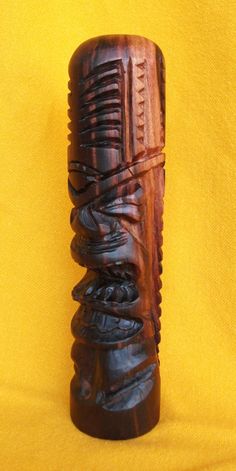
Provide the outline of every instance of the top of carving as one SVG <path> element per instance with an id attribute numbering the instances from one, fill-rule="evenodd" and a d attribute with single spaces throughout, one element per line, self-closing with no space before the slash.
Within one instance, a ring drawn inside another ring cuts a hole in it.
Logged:
<path id="1" fill-rule="evenodd" d="M 164 146 L 165 111 L 164 106 L 164 63 L 161 51 L 154 42 L 141 36 L 129 35 L 107 35 L 90 39 L 81 44 L 74 53 L 70 61 L 69 67 L 70 81 L 69 86 L 71 93 L 69 98 L 71 125 L 71 145 L 69 149 L 69 161 L 76 161 L 91 166 L 103 174 L 129 165 L 138 160 L 148 159 L 152 156 L 160 153 Z"/>
<path id="2" fill-rule="evenodd" d="M 69 65 L 69 74 L 73 73 L 74 68 L 80 62 L 83 55 L 86 55 L 95 51 L 99 48 L 104 54 L 104 50 L 109 49 L 109 60 L 111 60 L 112 48 L 114 48 L 114 59 L 117 59 L 117 48 L 119 45 L 120 53 L 120 58 L 123 58 L 124 51 L 131 48 L 137 51 L 139 50 L 141 55 L 143 51 L 149 49 L 151 53 L 151 49 L 155 50 L 158 55 L 164 60 L 162 52 L 159 46 L 151 40 L 141 36 L 137 35 L 123 35 L 115 34 L 113 35 L 105 35 L 92 38 L 85 41 L 75 50 L 71 58 Z M 152 60 L 151 55 L 149 53 L 149 60 Z M 102 61 L 104 63 L 104 56 Z"/>

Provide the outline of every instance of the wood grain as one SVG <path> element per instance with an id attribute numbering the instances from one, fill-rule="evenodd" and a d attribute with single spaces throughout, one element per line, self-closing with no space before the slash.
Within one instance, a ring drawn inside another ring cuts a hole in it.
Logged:
<path id="1" fill-rule="evenodd" d="M 74 207 L 71 213 L 71 225 L 75 233 L 71 246 L 72 256 L 76 262 L 87 268 L 87 273 L 73 290 L 73 298 L 81 304 L 72 321 L 72 330 L 75 340 L 72 350 L 72 358 L 75 364 L 75 375 L 71 383 L 71 416 L 74 423 L 81 431 L 96 437 L 112 439 L 126 439 L 144 434 L 158 422 L 160 405 L 160 384 L 158 350 L 160 325 L 162 220 L 164 185 L 164 127 L 165 110 L 163 57 L 161 51 L 153 42 L 139 36 L 115 35 L 95 38 L 85 42 L 73 54 L 69 67 L 70 143 L 68 151 L 69 193 Z"/>

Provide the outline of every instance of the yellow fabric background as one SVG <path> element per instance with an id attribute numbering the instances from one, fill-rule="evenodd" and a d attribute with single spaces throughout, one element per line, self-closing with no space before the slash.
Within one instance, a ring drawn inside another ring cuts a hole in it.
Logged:
<path id="1" fill-rule="evenodd" d="M 232 66 L 236 50 L 233 32 L 234 2 L 226 0 L 92 0 L 47 0 L 1 1 L 1 62 L 0 83 L 3 100 L 1 108 L 1 226 L 2 302 L 0 332 L 1 357 L 0 422 L 1 435 L 0 468 L 4 471 L 127 471 L 131 469 L 138 471 L 232 471 L 236 469 L 236 378 L 235 305 L 233 301 L 235 254 L 233 175 L 234 171 L 233 132 L 235 121 L 235 71 Z M 161 356 L 162 395 L 161 421 L 158 426 L 146 436 L 124 442 L 110 442 L 91 438 L 79 432 L 70 422 L 68 401 L 70 381 L 72 374 L 70 321 L 77 307 L 70 297 L 70 291 L 85 271 L 75 265 L 70 257 L 69 246 L 72 235 L 69 225 L 70 202 L 67 193 L 66 156 L 67 138 L 67 65 L 72 52 L 84 40 L 99 35 L 113 33 L 141 34 L 157 42 L 165 55 L 167 70 L 167 146 L 164 243 L 163 303 Z"/>

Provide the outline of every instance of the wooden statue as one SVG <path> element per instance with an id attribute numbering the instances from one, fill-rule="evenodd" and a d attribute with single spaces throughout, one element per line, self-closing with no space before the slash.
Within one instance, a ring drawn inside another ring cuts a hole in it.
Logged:
<path id="1" fill-rule="evenodd" d="M 147 433 L 159 420 L 160 386 L 158 350 L 160 323 L 160 310 L 162 222 L 164 183 L 164 86 L 164 70 L 162 53 L 154 43 L 142 37 L 125 35 L 96 37 L 85 42 L 73 54 L 69 67 L 70 142 L 68 162 L 69 168 L 69 194 L 74 207 L 71 213 L 71 225 L 75 233 L 71 246 L 72 256 L 76 262 L 87 268 L 86 276 L 73 288 L 73 298 L 81 304 L 72 321 L 72 330 L 75 340 L 72 350 L 72 358 L 75 364 L 75 374 L 71 383 L 71 416 L 74 423 L 81 431 L 96 437 L 111 439 L 127 439 Z"/>

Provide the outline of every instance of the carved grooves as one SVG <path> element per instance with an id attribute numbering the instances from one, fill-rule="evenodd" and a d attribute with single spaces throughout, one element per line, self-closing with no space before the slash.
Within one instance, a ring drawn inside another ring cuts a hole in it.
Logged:
<path id="1" fill-rule="evenodd" d="M 98 66 L 91 71 L 80 83 L 80 108 L 79 131 L 81 142 L 80 146 L 85 148 L 94 147 L 108 147 L 118 149 L 122 148 L 123 135 L 122 112 L 122 93 L 123 73 L 124 75 L 122 60 L 115 60 Z"/>
<path id="2" fill-rule="evenodd" d="M 132 66 L 133 68 L 132 60 L 133 59 L 129 58 L 127 69 L 128 80 L 127 81 L 127 98 L 129 113 L 129 148 L 127 154 L 132 161 L 133 149 L 134 134 L 133 131 L 133 96 L 132 91 L 133 83 L 133 79 Z"/>
<path id="3" fill-rule="evenodd" d="M 114 390 L 110 392 L 97 395 L 96 402 L 102 404 L 104 408 L 110 411 L 119 411 L 127 409 L 134 406 L 145 399 L 153 386 L 153 378 L 156 367 L 156 363 L 150 363 L 146 368 L 141 371 L 134 372 L 132 377 L 128 377 L 123 380 L 122 384 L 117 386 Z"/>
<path id="4" fill-rule="evenodd" d="M 163 251 L 162 253 L 163 238 L 162 234 L 163 228 L 163 222 L 164 188 L 164 169 L 159 169 L 159 176 L 158 178 L 159 182 L 158 187 L 162 189 L 159 196 L 158 201 L 154 202 L 156 203 L 155 211 L 156 217 L 153 234 L 153 245 L 154 253 L 152 258 L 153 264 L 153 272 L 157 272 L 156 287 L 154 284 L 154 294 L 152 315 L 152 319 L 154 327 L 155 336 L 155 340 L 157 348 L 157 354 L 159 351 L 160 336 L 161 324 L 160 320 L 161 312 L 161 305 L 162 297 L 160 291 L 162 287 L 161 275 L 162 273 L 162 267 Z M 163 177 L 163 186 L 161 181 L 160 181 Z"/>

